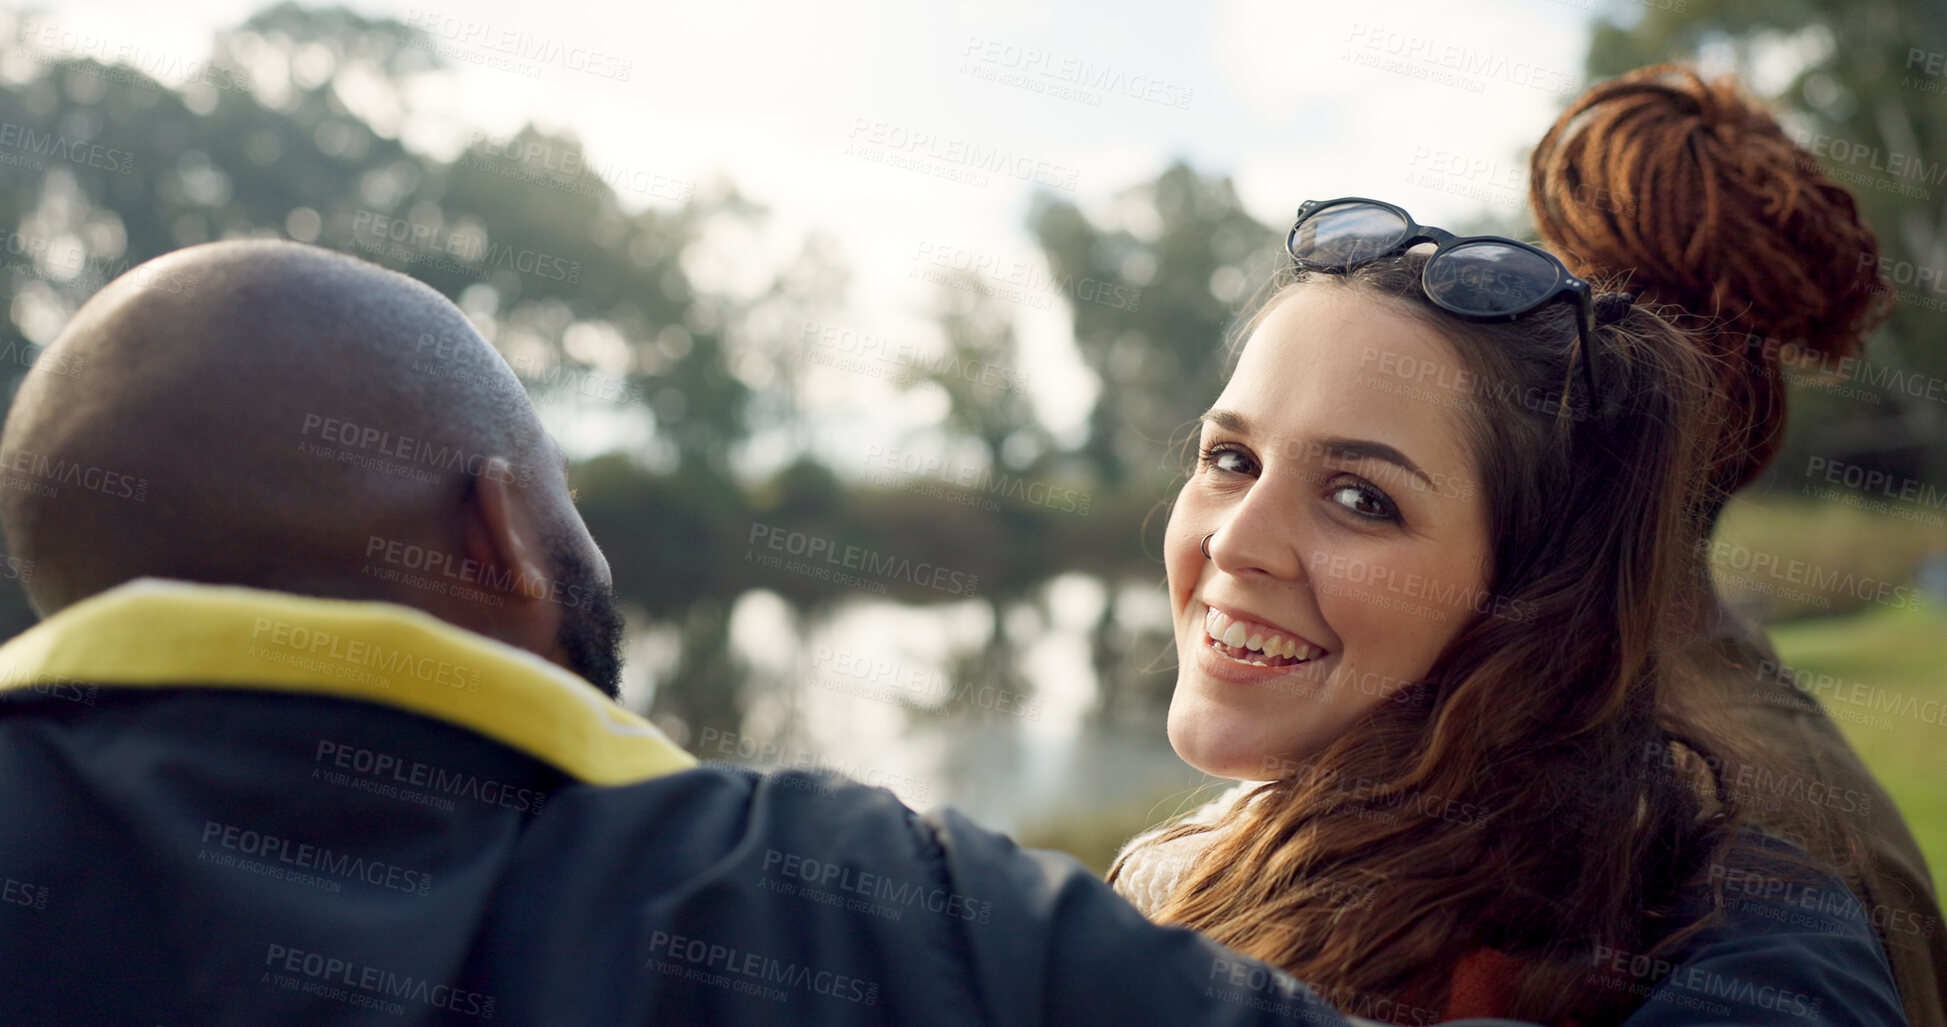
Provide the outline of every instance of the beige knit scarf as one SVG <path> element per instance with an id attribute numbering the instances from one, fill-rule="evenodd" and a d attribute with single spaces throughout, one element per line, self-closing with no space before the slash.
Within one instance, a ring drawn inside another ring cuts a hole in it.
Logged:
<path id="1" fill-rule="evenodd" d="M 1237 784 L 1181 820 L 1164 824 L 1138 835 L 1125 845 L 1118 857 L 1123 868 L 1112 887 L 1146 916 L 1152 918 L 1208 848 L 1222 836 L 1220 831 L 1210 831 L 1164 841 L 1160 838 L 1168 829 L 1181 823 L 1214 824 L 1245 796 L 1264 782 L 1246 781 Z"/>

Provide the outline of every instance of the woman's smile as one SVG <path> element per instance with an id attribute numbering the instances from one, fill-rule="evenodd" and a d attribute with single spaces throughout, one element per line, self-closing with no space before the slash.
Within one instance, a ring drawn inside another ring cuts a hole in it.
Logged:
<path id="1" fill-rule="evenodd" d="M 1205 643 L 1230 660 L 1244 664 L 1265 667 L 1290 668 L 1300 666 L 1328 655 L 1323 647 L 1312 643 L 1293 632 L 1265 623 L 1239 611 L 1221 609 L 1213 605 L 1206 607 L 1205 626 Z"/>

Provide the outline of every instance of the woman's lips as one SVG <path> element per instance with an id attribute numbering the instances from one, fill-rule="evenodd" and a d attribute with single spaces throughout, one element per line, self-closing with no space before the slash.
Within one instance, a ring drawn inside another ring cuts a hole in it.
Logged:
<path id="1" fill-rule="evenodd" d="M 1303 664 L 1327 655 L 1323 648 L 1280 628 L 1208 606 L 1204 626 L 1208 646 L 1234 662 L 1265 667 L 1291 667 Z"/>

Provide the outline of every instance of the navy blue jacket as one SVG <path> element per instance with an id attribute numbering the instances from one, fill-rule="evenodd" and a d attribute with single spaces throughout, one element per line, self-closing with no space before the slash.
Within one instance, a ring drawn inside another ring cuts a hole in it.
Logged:
<path id="1" fill-rule="evenodd" d="M 549 663 L 400 607 L 145 580 L 75 605 L 0 650 L 0 1022 L 7 1024 L 696 1024 L 1334 1024 L 1350 1022 L 1287 976 L 1183 930 L 1153 926 L 1067 856 L 1025 851 L 949 812 L 919 816 L 889 794 L 828 775 L 700 767 L 648 725 Z M 1841 917 L 1781 921 L 1772 903 L 1734 917 L 1654 986 L 1635 1024 L 1899 1024 L 1899 1007 L 1871 926 Z"/>

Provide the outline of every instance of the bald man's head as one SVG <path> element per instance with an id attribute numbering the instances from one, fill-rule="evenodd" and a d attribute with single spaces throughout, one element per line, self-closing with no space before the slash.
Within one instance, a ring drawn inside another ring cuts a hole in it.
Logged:
<path id="1" fill-rule="evenodd" d="M 0 522 L 16 555 L 35 566 L 29 597 L 44 614 L 143 575 L 250 586 L 324 597 L 377 599 L 410 605 L 557 660 L 614 694 L 620 622 L 609 599 L 607 568 L 568 496 L 563 460 L 510 368 L 451 302 L 415 280 L 330 251 L 291 242 L 220 242 L 170 253 L 117 279 L 85 304 L 49 348 L 75 375 L 29 374 L 18 392 L 0 440 Z M 193 291 L 146 286 L 195 281 Z"/>

